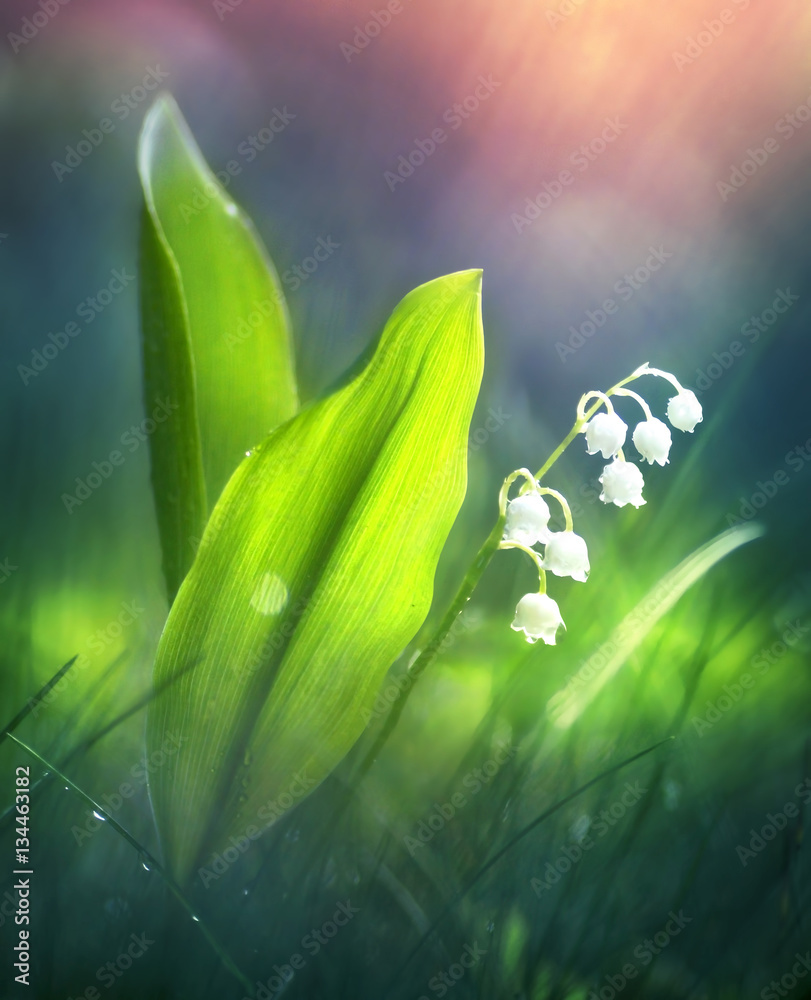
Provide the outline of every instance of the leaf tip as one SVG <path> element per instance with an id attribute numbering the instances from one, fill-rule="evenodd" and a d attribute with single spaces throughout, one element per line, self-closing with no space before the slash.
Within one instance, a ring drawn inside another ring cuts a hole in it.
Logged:
<path id="1" fill-rule="evenodd" d="M 483 269 L 479 268 L 475 268 L 457 272 L 449 277 L 458 279 L 458 286 L 460 290 L 468 290 L 478 295 L 482 294 L 481 293 L 483 273 Z"/>

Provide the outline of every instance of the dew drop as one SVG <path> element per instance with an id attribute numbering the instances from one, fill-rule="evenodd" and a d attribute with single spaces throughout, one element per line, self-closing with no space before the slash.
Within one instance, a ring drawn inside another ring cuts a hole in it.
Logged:
<path id="1" fill-rule="evenodd" d="M 495 927 L 494 921 L 490 921 L 487 925 L 486 929 L 489 934 L 493 934 Z"/>
<path id="2" fill-rule="evenodd" d="M 195 914 L 191 914 L 191 919 L 195 922 L 200 922 L 200 918 Z"/>
<path id="3" fill-rule="evenodd" d="M 102 815 L 97 811 L 93 809 L 93 816 L 97 818 L 100 822 L 105 822 L 107 817 Z"/>
<path id="4" fill-rule="evenodd" d="M 148 863 L 148 859 L 142 854 L 140 857 L 142 867 L 145 871 L 150 872 L 152 871 L 152 866 Z"/>
<path id="5" fill-rule="evenodd" d="M 251 751 L 247 750 L 244 756 L 243 762 L 245 767 L 249 767 L 252 764 L 253 758 Z"/>

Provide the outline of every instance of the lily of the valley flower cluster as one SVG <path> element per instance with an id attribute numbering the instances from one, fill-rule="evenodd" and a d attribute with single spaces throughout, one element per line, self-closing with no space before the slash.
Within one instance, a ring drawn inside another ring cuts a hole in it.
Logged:
<path id="1" fill-rule="evenodd" d="M 653 416 L 647 402 L 638 394 L 625 388 L 626 384 L 644 375 L 654 375 L 668 380 L 678 392 L 668 402 L 666 415 L 671 427 L 690 434 L 703 418 L 701 405 L 693 392 L 684 388 L 672 374 L 644 365 L 605 393 L 596 391 L 586 393 L 578 403 L 577 421 L 569 434 L 537 478 L 525 469 L 518 470 L 506 479 L 500 500 L 506 526 L 500 548 L 519 548 L 533 558 L 539 571 L 539 592 L 525 595 L 518 603 L 512 629 L 523 632 L 530 644 L 541 640 L 554 646 L 559 626 L 565 627 L 558 604 L 546 592 L 546 572 L 586 582 L 590 569 L 586 540 L 574 532 L 571 511 L 564 497 L 556 491 L 542 486 L 539 480 L 565 448 L 580 433 L 584 434 L 588 454 L 610 459 L 599 479 L 602 486 L 600 500 L 621 507 L 630 504 L 637 508 L 646 503 L 642 495 L 644 484 L 643 474 L 638 465 L 626 459 L 623 451 L 629 427 L 614 409 L 611 396 L 630 397 L 642 408 L 643 418 L 634 428 L 632 441 L 641 458 L 649 464 L 667 465 L 672 441 L 670 429 L 666 423 Z M 561 505 L 565 520 L 565 530 L 557 532 L 548 529 L 551 513 L 544 496 L 551 496 Z M 508 489 L 517 478 L 523 478 L 525 483 L 519 496 L 507 502 Z M 595 398 L 596 402 L 587 413 L 586 406 Z M 536 550 L 535 545 L 543 545 L 543 552 Z"/>

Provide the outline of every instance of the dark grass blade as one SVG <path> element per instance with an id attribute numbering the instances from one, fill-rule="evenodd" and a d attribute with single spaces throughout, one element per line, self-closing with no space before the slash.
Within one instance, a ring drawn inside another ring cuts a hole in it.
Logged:
<path id="1" fill-rule="evenodd" d="M 167 871 L 148 849 L 144 846 L 107 812 L 104 808 L 53 764 L 41 756 L 38 752 L 8 732 L 8 737 L 26 753 L 71 789 L 96 813 L 100 816 L 122 837 L 135 849 L 152 870 L 156 871 L 193 921 L 197 923 L 203 935 L 229 972 L 238 980 L 249 996 L 253 996 L 253 989 L 250 981 L 241 971 L 224 948 L 214 936 L 180 888 Z"/>
<path id="2" fill-rule="evenodd" d="M 43 687 L 33 696 L 0 733 L 0 742 L 14 731 L 48 694 L 61 679 L 65 676 L 75 663 L 78 657 L 78 653 L 63 665 Z"/>
<path id="3" fill-rule="evenodd" d="M 415 956 L 445 918 L 454 908 L 491 869 L 525 837 L 547 819 L 586 791 L 606 778 L 654 751 L 666 743 L 673 741 L 676 737 L 670 736 L 660 741 L 602 772 L 543 812 L 508 841 L 467 883 L 459 892 L 454 895 L 432 924 L 429 929 L 416 944 L 393 976 L 389 989 L 392 989 Z"/>

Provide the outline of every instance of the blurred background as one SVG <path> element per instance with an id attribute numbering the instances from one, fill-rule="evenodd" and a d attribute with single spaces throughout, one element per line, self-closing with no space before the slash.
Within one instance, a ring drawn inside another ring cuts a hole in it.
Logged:
<path id="1" fill-rule="evenodd" d="M 343 769 L 210 887 L 198 886 L 200 904 L 242 965 L 269 995 L 516 997 L 754 997 L 811 995 L 811 981 L 791 971 L 809 939 L 807 846 L 811 605 L 809 360 L 811 116 L 811 11 L 794 0 L 771 7 L 746 0 L 574 0 L 330 2 L 326 0 L 4 0 L 0 52 L 0 349 L 2 702 L 9 720 L 70 656 L 81 654 L 64 687 L 25 721 L 25 738 L 95 795 L 113 794 L 143 759 L 143 711 L 118 720 L 148 694 L 152 656 L 166 615 L 142 421 L 137 298 L 137 132 L 158 87 L 174 94 L 209 162 L 259 227 L 289 298 L 302 398 L 315 399 L 358 357 L 405 292 L 444 272 L 483 267 L 487 369 L 472 439 L 469 495 L 442 560 L 428 635 L 493 521 L 498 484 L 515 467 L 537 468 L 570 428 L 581 392 L 610 386 L 645 361 L 672 372 L 699 395 L 706 416 L 693 435 L 675 433 L 670 466 L 645 468 L 647 506 L 620 510 L 596 502 L 602 463 L 575 442 L 547 481 L 568 495 L 593 557 L 589 586 L 553 581 L 569 631 L 557 647 L 530 648 L 508 627 L 517 599 L 532 586 L 531 566 L 512 552 L 498 556 L 465 614 L 459 636 L 414 689 L 395 733 L 364 780 L 356 777 L 367 739 Z M 133 849 L 107 828 L 85 841 L 86 805 L 52 781 L 39 803 L 35 996 L 101 996 L 242 997 L 239 987 Z M 734 522 L 758 523 L 765 533 L 720 562 L 664 616 L 638 609 L 666 573 Z M 564 726 L 547 709 L 634 610 L 653 620 L 616 673 Z M 361 911 L 288 982 L 266 983 L 348 897 Z M 598 783 L 508 847 L 538 816 L 607 769 L 670 735 L 678 739 Z M 116 815 L 145 844 L 157 849 L 143 779 L 135 778 L 136 793 Z M 126 462 L 77 506 L 63 499 L 122 443 Z M 159 942 L 108 986 L 96 971 L 125 951 L 134 932 Z M 457 792 L 467 801 L 420 848 L 407 841 Z M 473 794 L 474 777 L 505 742 L 519 749 Z M 669 391 L 653 379 L 637 385 L 661 418 Z M 752 838 L 782 810 L 787 821 L 755 852 Z M 12 830 L 4 825 L 2 868 L 11 871 Z M 3 775 L 24 758 L 3 746 Z M 331 250 L 313 271 L 306 260 L 325 242 Z M 2 947 L 10 955 L 10 919 L 3 909 Z M 482 432 L 491 410 L 502 416 L 498 430 Z M 691 918 L 676 935 L 671 912 Z M 478 876 L 500 848 L 506 858 Z M 601 809 L 616 819 L 600 834 Z"/>

